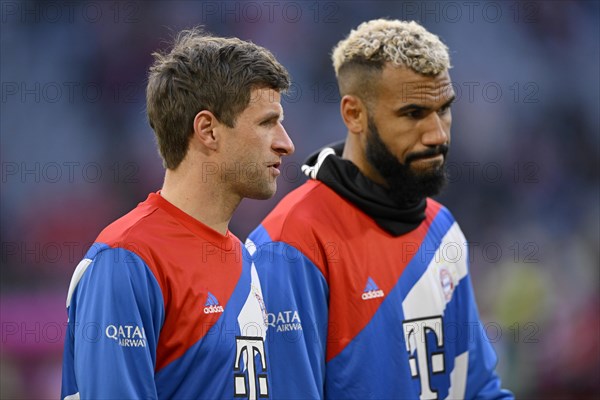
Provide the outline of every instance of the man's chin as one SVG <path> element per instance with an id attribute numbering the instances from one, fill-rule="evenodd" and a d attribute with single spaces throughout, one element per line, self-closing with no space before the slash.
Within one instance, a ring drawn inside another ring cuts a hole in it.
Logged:
<path id="1" fill-rule="evenodd" d="M 277 189 L 276 185 L 273 185 L 273 187 L 266 188 L 262 188 L 262 190 L 254 190 L 251 192 L 247 193 L 244 197 L 251 199 L 258 200 L 267 200 L 271 198 L 275 195 Z"/>
<path id="2" fill-rule="evenodd" d="M 425 171 L 414 171 L 411 167 L 410 171 L 412 176 L 406 176 L 404 180 L 395 182 L 391 185 L 390 196 L 399 204 L 409 205 L 420 201 L 425 198 L 435 196 L 441 193 L 447 182 L 447 177 L 445 169 L 441 168 L 429 169 Z"/>
<path id="3" fill-rule="evenodd" d="M 411 162 L 408 167 L 414 176 L 420 179 L 428 179 L 433 177 L 445 173 L 445 162 L 443 159 L 439 161 L 435 160 L 425 159 L 427 160 L 420 160 Z"/>
<path id="4" fill-rule="evenodd" d="M 441 193 L 447 183 L 447 179 L 445 171 L 439 171 L 439 170 L 434 173 L 424 176 L 420 179 L 420 183 L 421 193 L 424 197 L 428 197 L 435 196 Z"/>

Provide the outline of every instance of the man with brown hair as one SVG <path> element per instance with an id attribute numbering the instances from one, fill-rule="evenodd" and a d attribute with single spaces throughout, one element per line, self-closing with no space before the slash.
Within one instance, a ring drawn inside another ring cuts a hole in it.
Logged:
<path id="1" fill-rule="evenodd" d="M 147 107 L 150 124 L 154 130 L 166 171 L 162 190 L 151 194 L 133 210 L 104 229 L 76 269 L 70 284 L 67 300 L 69 323 L 64 352 L 62 398 L 254 398 L 270 396 L 270 369 L 267 364 L 266 341 L 267 318 L 260 283 L 243 245 L 227 228 L 232 214 L 243 198 L 265 199 L 274 195 L 282 157 L 293 153 L 294 147 L 281 123 L 283 116 L 279 93 L 290 85 L 288 73 L 265 48 L 238 39 L 212 37 L 195 29 L 179 33 L 171 52 L 155 55 L 147 88 Z"/>
<path id="2" fill-rule="evenodd" d="M 312 179 L 285 197 L 250 236 L 248 246 L 256 248 L 254 259 L 264 289 L 268 313 L 270 349 L 279 356 L 272 360 L 274 398 L 381 399 L 473 399 L 512 398 L 509 392 L 502 390 L 495 371 L 496 355 L 482 330 L 468 272 L 467 243 L 458 225 L 447 209 L 429 197 L 438 193 L 445 181 L 444 165 L 450 142 L 451 107 L 454 97 L 449 73 L 450 61 L 447 48 L 439 38 L 414 22 L 378 19 L 362 23 L 333 49 L 333 62 L 342 98 L 339 111 L 347 130 L 346 141 L 324 148 L 309 158 L 302 169 Z"/>

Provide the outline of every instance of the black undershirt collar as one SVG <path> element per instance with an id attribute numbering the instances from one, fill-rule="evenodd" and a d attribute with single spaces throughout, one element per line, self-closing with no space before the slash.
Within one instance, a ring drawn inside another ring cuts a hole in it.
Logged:
<path id="1" fill-rule="evenodd" d="M 340 195 L 355 205 L 369 216 L 383 229 L 394 236 L 400 236 L 417 228 L 425 218 L 426 200 L 425 198 L 414 204 L 397 204 L 390 198 L 386 189 L 372 181 L 362 174 L 356 165 L 350 161 L 341 158 L 345 142 L 341 141 L 327 146 L 310 156 L 302 167 L 303 172 L 311 178 L 321 181 Z"/>

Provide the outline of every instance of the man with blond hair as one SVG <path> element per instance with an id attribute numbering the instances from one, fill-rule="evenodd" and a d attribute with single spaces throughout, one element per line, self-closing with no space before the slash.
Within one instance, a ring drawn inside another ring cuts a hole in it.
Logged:
<path id="1" fill-rule="evenodd" d="M 445 183 L 445 161 L 450 142 L 451 104 L 455 98 L 449 74 L 450 63 L 447 46 L 417 23 L 381 19 L 363 23 L 333 49 L 333 62 L 341 96 L 340 114 L 347 128 L 346 140 L 319 150 L 302 167 L 311 180 L 284 198 L 251 235 L 246 245 L 255 249 L 254 260 L 265 292 L 271 345 L 273 394 L 276 398 L 435 399 L 512 398 L 512 394 L 502 389 L 495 371 L 496 356 L 482 329 L 468 272 L 467 242 L 449 210 L 429 197 L 437 194 Z"/>
<path id="2" fill-rule="evenodd" d="M 281 159 L 295 150 L 281 123 L 283 116 L 279 93 L 290 85 L 288 73 L 265 48 L 234 38 L 211 37 L 197 29 L 179 33 L 171 52 L 156 55 L 147 86 L 147 111 L 166 170 L 162 190 L 151 194 L 133 210 L 104 229 L 75 270 L 68 293 L 67 306 L 69 322 L 64 351 L 62 399 L 166 399 L 271 398 L 266 333 L 267 319 L 260 282 L 244 246 L 227 228 L 232 214 L 243 198 L 266 199 L 275 193 Z"/>

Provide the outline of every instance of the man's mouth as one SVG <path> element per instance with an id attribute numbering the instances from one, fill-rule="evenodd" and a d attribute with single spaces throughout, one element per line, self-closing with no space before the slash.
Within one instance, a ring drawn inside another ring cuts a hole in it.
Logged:
<path id="1" fill-rule="evenodd" d="M 278 162 L 267 164 L 267 167 L 270 169 L 272 173 L 276 175 L 276 176 L 280 174 L 280 172 L 279 168 L 281 164 L 280 160 L 279 162 Z"/>
<path id="2" fill-rule="evenodd" d="M 413 161 L 424 160 L 432 160 L 440 158 L 438 159 L 443 159 L 444 155 L 441 153 L 436 153 L 438 154 L 427 155 L 419 157 L 415 159 L 413 159 Z"/>
<path id="3" fill-rule="evenodd" d="M 439 160 L 444 160 L 447 152 L 447 146 L 439 146 L 436 148 L 429 149 L 420 153 L 412 154 L 409 155 L 405 163 L 408 165 L 414 161 L 418 161 L 422 160 L 426 161 Z"/>

